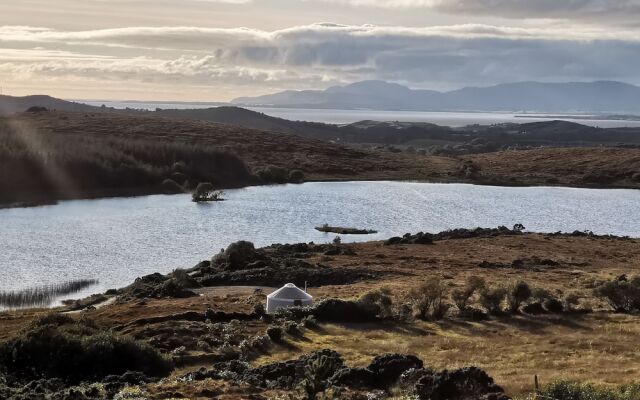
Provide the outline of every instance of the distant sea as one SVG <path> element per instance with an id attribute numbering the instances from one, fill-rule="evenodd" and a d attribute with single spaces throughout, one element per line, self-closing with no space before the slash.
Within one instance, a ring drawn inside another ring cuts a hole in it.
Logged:
<path id="1" fill-rule="evenodd" d="M 603 116 L 579 114 L 561 114 L 555 113 L 547 118 L 547 114 L 525 113 L 487 112 L 436 112 L 402 111 L 350 110 L 320 109 L 256 107 L 243 107 L 272 116 L 292 120 L 318 122 L 334 124 L 347 124 L 365 120 L 413 122 L 426 122 L 441 125 L 455 127 L 477 124 L 483 125 L 509 122 L 518 123 L 536 122 L 557 119 L 579 123 L 585 125 L 605 128 L 618 127 L 640 127 L 640 120 L 612 119 Z M 103 105 L 120 109 L 129 108 L 151 110 L 158 108 L 167 109 L 185 109 L 220 107 L 220 103 L 146 102 L 91 101 L 83 100 L 76 101 L 96 106 Z"/>

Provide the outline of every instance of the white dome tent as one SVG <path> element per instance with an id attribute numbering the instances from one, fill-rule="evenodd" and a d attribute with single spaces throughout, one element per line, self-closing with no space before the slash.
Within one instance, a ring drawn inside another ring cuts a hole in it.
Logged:
<path id="1" fill-rule="evenodd" d="M 266 311 L 268 314 L 275 313 L 278 309 L 296 306 L 311 306 L 313 303 L 313 297 L 292 283 L 288 283 L 281 288 L 267 295 L 267 302 Z"/>

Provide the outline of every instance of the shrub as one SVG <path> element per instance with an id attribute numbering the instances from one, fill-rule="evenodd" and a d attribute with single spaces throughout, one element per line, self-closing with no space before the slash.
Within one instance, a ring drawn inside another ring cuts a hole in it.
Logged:
<path id="1" fill-rule="evenodd" d="M 287 183 L 289 179 L 289 172 L 285 168 L 274 166 L 268 166 L 264 168 L 257 171 L 257 176 L 263 181 L 267 183 L 277 183 L 281 184 L 283 183 Z"/>
<path id="2" fill-rule="evenodd" d="M 172 370 L 171 362 L 148 345 L 98 328 L 91 321 L 82 319 L 77 321 L 65 316 L 51 315 L 36 321 L 19 335 L 5 342 L 0 345 L 0 370 L 18 377 L 27 379 L 50 378 L 60 378 L 72 383 L 88 380 L 97 381 L 109 375 L 120 375 L 128 371 L 138 371 L 150 376 L 167 376 Z"/>
<path id="3" fill-rule="evenodd" d="M 441 278 L 433 278 L 423 283 L 416 289 L 412 290 L 410 294 L 412 302 L 417 311 L 417 317 L 424 320 L 431 319 L 441 319 L 445 314 L 449 306 L 446 302 L 447 292 L 447 288 Z"/>
<path id="4" fill-rule="evenodd" d="M 497 287 L 484 288 L 480 293 L 480 302 L 482 306 L 486 309 L 488 313 L 494 315 L 502 313 L 502 309 L 501 306 L 504 299 L 507 294 L 507 289 L 501 286 L 495 286 Z"/>
<path id="5" fill-rule="evenodd" d="M 196 279 L 189 275 L 186 270 L 180 268 L 176 268 L 172 273 L 172 277 L 180 287 L 185 288 L 196 288 L 200 286 Z"/>
<path id="6" fill-rule="evenodd" d="M 392 308 L 393 303 L 390 295 L 391 293 L 389 289 L 384 288 L 382 289 L 374 290 L 367 292 L 358 299 L 358 303 L 367 313 L 375 315 L 379 318 L 383 319 L 391 317 L 393 313 Z"/>
<path id="7" fill-rule="evenodd" d="M 604 298 L 615 311 L 622 312 L 631 312 L 640 310 L 640 277 L 635 277 L 630 280 L 616 279 L 605 283 L 595 289 L 594 294 L 599 297 Z"/>
<path id="8" fill-rule="evenodd" d="M 305 180 L 305 175 L 303 171 L 299 170 L 295 169 L 297 170 L 291 170 L 289 174 L 288 181 L 292 183 L 301 183 Z"/>
<path id="9" fill-rule="evenodd" d="M 640 396 L 640 384 L 633 384 L 610 388 L 586 383 L 582 383 L 567 381 L 558 381 L 545 386 L 540 392 L 538 397 L 543 398 L 549 398 L 559 400 L 637 400 Z"/>
<path id="10" fill-rule="evenodd" d="M 314 317 L 321 321 L 342 322 L 370 322 L 378 320 L 377 314 L 370 307 L 364 307 L 359 303 L 361 302 L 337 299 L 325 299 L 318 303 L 313 309 L 313 313 Z"/>
<path id="11" fill-rule="evenodd" d="M 333 240 L 333 244 L 338 245 L 342 243 L 341 237 L 340 236 L 336 236 Z"/>
<path id="12" fill-rule="evenodd" d="M 281 327 L 273 326 L 268 328 L 267 327 L 266 334 L 273 342 L 274 342 L 278 343 L 282 341 L 283 332 Z"/>
<path id="13" fill-rule="evenodd" d="M 172 179 L 165 179 L 162 183 L 162 187 L 164 192 L 168 194 L 175 194 L 184 192 L 184 188 L 177 183 L 177 182 Z"/>
<path id="14" fill-rule="evenodd" d="M 342 366 L 337 359 L 323 354 L 321 357 L 317 357 L 304 366 L 304 377 L 298 386 L 298 391 L 302 394 L 302 398 L 306 400 L 315 400 L 317 394 L 324 391 L 326 386 L 325 381 L 329 378 Z"/>
<path id="15" fill-rule="evenodd" d="M 546 311 L 553 313 L 561 313 L 564 311 L 564 307 L 563 303 L 559 300 L 555 298 L 548 298 L 543 302 L 543 306 Z"/>
<path id="16" fill-rule="evenodd" d="M 530 287 L 525 281 L 519 281 L 512 284 L 509 289 L 507 295 L 507 299 L 509 307 L 510 312 L 514 313 L 518 312 L 521 304 L 529 299 L 532 295 L 532 291 Z"/>
<path id="17" fill-rule="evenodd" d="M 255 259 L 256 255 L 255 247 L 253 243 L 248 241 L 238 241 L 230 244 L 222 254 L 221 258 L 227 261 L 232 268 L 236 269 L 240 269 L 245 267 L 247 263 Z"/>
<path id="18" fill-rule="evenodd" d="M 562 300 L 564 308 L 567 311 L 573 311 L 578 304 L 579 304 L 580 298 L 578 294 L 576 293 L 569 293 L 564 296 Z"/>
<path id="19" fill-rule="evenodd" d="M 467 278 L 466 283 L 464 287 L 460 289 L 455 289 L 452 293 L 452 299 L 460 311 L 460 312 L 464 312 L 467 308 L 470 300 L 476 291 L 480 290 L 486 286 L 484 279 L 480 277 L 476 276 L 471 276 Z"/>
<path id="20" fill-rule="evenodd" d="M 217 201 L 222 200 L 223 191 L 216 191 L 211 183 L 206 182 L 202 183 L 202 182 L 197 185 L 195 190 L 192 195 L 192 201 L 197 202 Z"/>

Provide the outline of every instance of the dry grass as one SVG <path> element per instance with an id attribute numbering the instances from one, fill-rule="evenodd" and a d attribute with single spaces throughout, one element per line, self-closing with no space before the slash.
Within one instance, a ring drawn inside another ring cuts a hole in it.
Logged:
<path id="1" fill-rule="evenodd" d="M 640 372 L 640 317 L 603 311 L 605 304 L 592 296 L 592 289 L 597 282 L 623 274 L 640 274 L 640 240 L 616 240 L 581 237 L 554 237 L 538 234 L 440 241 L 433 245 L 384 246 L 379 242 L 341 245 L 353 250 L 357 255 L 337 255 L 322 263 L 347 268 L 367 268 L 389 273 L 382 278 L 348 285 L 327 286 L 309 289 L 316 299 L 327 297 L 351 298 L 375 288 L 389 287 L 394 290 L 396 303 L 403 301 L 406 294 L 423 280 L 438 275 L 452 288 L 460 286 L 469 275 L 482 275 L 492 284 L 507 283 L 520 278 L 535 286 L 549 288 L 554 294 L 578 292 L 583 306 L 590 304 L 603 310 L 590 314 L 563 316 L 542 315 L 496 318 L 483 322 L 468 322 L 451 319 L 441 323 L 418 322 L 406 325 L 389 324 L 325 325 L 318 331 L 305 330 L 304 339 L 287 338 L 289 345 L 273 347 L 269 356 L 258 359 L 256 363 L 295 358 L 304 352 L 330 347 L 343 354 L 349 364 L 364 366 L 376 355 L 389 352 L 414 353 L 423 359 L 428 367 L 443 368 L 476 365 L 484 369 L 513 395 L 531 390 L 533 374 L 538 374 L 543 383 L 562 378 L 608 384 L 635 382 Z M 203 290 L 201 296 L 185 299 L 167 299 L 138 301 L 125 304 L 114 304 L 85 313 L 102 326 L 117 328 L 120 332 L 138 335 L 153 331 L 154 326 L 131 324 L 138 319 L 194 311 L 203 312 L 208 308 L 230 312 L 251 312 L 252 302 L 265 297 L 254 297 L 251 288 Z M 28 310 L 0 314 L 0 340 L 14 334 L 42 311 Z M 529 259 L 535 257 L 555 260 L 559 265 L 527 268 L 508 268 L 488 269 L 478 266 L 483 261 L 508 264 L 517 259 Z M 208 392 L 198 385 L 182 383 L 176 385 L 176 390 L 197 398 Z M 261 335 L 268 324 L 255 320 L 245 326 L 248 331 Z M 240 399 L 242 389 L 224 387 L 218 394 Z M 317 255 L 306 261 L 317 262 L 323 255 Z M 150 387 L 150 391 L 165 389 Z"/>
<path id="2" fill-rule="evenodd" d="M 375 355 L 392 352 L 415 354 L 425 361 L 426 365 L 437 369 L 452 368 L 474 365 L 484 369 L 513 396 L 532 390 L 533 376 L 537 373 L 543 383 L 558 379 L 567 379 L 608 384 L 628 383 L 636 380 L 640 369 L 640 356 L 637 338 L 640 333 L 640 321 L 637 317 L 599 313 L 580 317 L 563 318 L 549 317 L 521 317 L 475 323 L 450 321 L 442 323 L 417 322 L 408 326 L 344 325 L 324 325 L 321 331 L 305 331 L 305 339 L 294 341 L 296 349 L 282 351 L 260 359 L 256 363 L 287 360 L 296 357 L 301 353 L 326 348 L 331 348 L 341 353 L 349 364 L 356 366 L 366 366 Z"/>

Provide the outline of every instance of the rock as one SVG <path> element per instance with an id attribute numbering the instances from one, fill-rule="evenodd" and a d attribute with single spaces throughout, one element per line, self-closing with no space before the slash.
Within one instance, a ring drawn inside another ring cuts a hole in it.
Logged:
<path id="1" fill-rule="evenodd" d="M 391 237 L 384 242 L 384 245 L 396 245 L 402 243 L 402 238 L 400 237 Z"/>
<path id="2" fill-rule="evenodd" d="M 329 381 L 331 385 L 344 386 L 355 389 L 369 389 L 377 387 L 378 383 L 376 374 L 365 368 L 344 368 L 337 371 Z"/>
<path id="3" fill-rule="evenodd" d="M 228 263 L 232 269 L 241 269 L 247 265 L 250 262 L 255 260 L 257 254 L 253 243 L 246 241 L 239 241 L 229 245 L 224 252 L 222 256 Z"/>
<path id="4" fill-rule="evenodd" d="M 532 315 L 537 315 L 546 313 L 546 311 L 543 306 L 541 302 L 534 302 L 526 305 L 521 308 L 522 312 Z"/>
<path id="5" fill-rule="evenodd" d="M 563 303 L 559 300 L 554 298 L 549 298 L 544 300 L 543 305 L 544 309 L 551 313 L 560 313 L 564 312 L 564 307 Z"/>
<path id="6" fill-rule="evenodd" d="M 312 311 L 315 318 L 321 321 L 346 322 L 364 322 L 377 320 L 377 316 L 368 309 L 363 307 L 356 302 L 338 299 L 326 299 L 317 304 Z"/>
<path id="7" fill-rule="evenodd" d="M 476 367 L 468 367 L 452 371 L 447 370 L 431 375 L 426 375 L 419 379 L 415 387 L 415 393 L 420 400 L 465 400 L 488 399 L 507 399 L 502 388 L 494 383 L 493 379 L 487 375 L 484 371 Z"/>
<path id="8" fill-rule="evenodd" d="M 401 375 L 407 370 L 421 368 L 423 367 L 423 362 L 418 358 L 412 355 L 390 354 L 384 354 L 386 355 L 376 356 L 367 368 L 375 374 L 379 383 L 384 387 L 386 387 L 396 382 Z"/>

